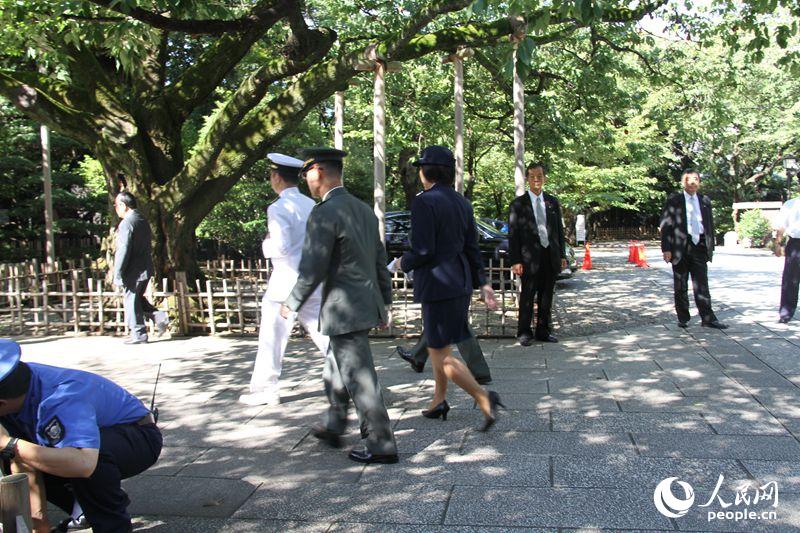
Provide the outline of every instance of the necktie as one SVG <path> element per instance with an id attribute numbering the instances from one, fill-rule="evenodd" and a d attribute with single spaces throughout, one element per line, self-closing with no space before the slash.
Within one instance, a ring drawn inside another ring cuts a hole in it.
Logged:
<path id="1" fill-rule="evenodd" d="M 693 241 L 694 245 L 698 245 L 699 241 L 700 229 L 700 214 L 695 195 L 690 196 L 692 208 L 690 224 L 692 241 Z"/>
<path id="2" fill-rule="evenodd" d="M 539 236 L 542 247 L 547 248 L 549 245 L 549 241 L 547 231 L 545 208 L 541 196 L 538 196 L 536 204 L 536 218 Z"/>

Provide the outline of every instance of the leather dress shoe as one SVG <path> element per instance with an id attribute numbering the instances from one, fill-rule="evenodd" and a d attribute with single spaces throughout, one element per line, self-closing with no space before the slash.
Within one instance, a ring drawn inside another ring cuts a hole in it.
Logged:
<path id="1" fill-rule="evenodd" d="M 396 350 L 398 354 L 404 361 L 408 362 L 414 371 L 418 373 L 422 373 L 424 369 L 424 365 L 417 362 L 412 356 L 411 351 L 401 346 L 397 346 Z"/>
<path id="2" fill-rule="evenodd" d="M 536 339 L 537 340 L 541 342 L 556 343 L 558 342 L 557 338 L 550 334 L 549 334 L 545 336 L 537 336 Z"/>
<path id="3" fill-rule="evenodd" d="M 789 317 L 780 317 L 778 322 L 782 324 L 786 324 L 792 319 Z"/>
<path id="4" fill-rule="evenodd" d="M 492 383 L 492 378 L 489 376 L 484 376 L 480 377 L 475 378 L 478 384 L 482 385 L 486 385 L 487 384 Z"/>
<path id="5" fill-rule="evenodd" d="M 723 323 L 722 323 L 718 320 L 714 320 L 709 322 L 705 322 L 701 323 L 702 327 L 706 327 L 710 328 L 723 330 L 728 328 L 729 326 Z"/>
<path id="6" fill-rule="evenodd" d="M 533 342 L 533 337 L 529 335 L 525 334 L 524 334 L 517 336 L 517 339 L 520 345 L 525 346 L 530 346 Z"/>
<path id="7" fill-rule="evenodd" d="M 341 448 L 342 444 L 342 440 L 340 435 L 323 427 L 319 426 L 312 427 L 311 434 L 316 438 L 320 440 L 330 446 L 334 448 Z"/>
<path id="8" fill-rule="evenodd" d="M 353 461 L 366 464 L 371 464 L 375 463 L 384 464 L 393 464 L 398 462 L 399 458 L 397 454 L 374 454 L 365 449 L 352 449 L 348 456 Z"/>
<path id="9" fill-rule="evenodd" d="M 678 321 L 677 326 L 684 329 L 688 328 L 688 322 Z"/>

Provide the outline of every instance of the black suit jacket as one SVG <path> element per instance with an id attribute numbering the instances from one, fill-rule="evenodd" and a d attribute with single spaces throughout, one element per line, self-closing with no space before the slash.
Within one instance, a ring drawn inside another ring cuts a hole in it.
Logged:
<path id="1" fill-rule="evenodd" d="M 686 214 L 686 203 L 683 191 L 670 195 L 665 204 L 660 223 L 661 245 L 662 252 L 672 252 L 672 264 L 678 264 L 685 255 L 690 237 L 688 231 L 688 222 Z M 714 248 L 714 227 L 711 202 L 709 197 L 698 193 L 705 241 L 707 253 L 707 262 L 712 260 Z"/>
<path id="2" fill-rule="evenodd" d="M 522 263 L 525 275 L 534 275 L 539 269 L 542 249 L 536 220 L 529 192 L 527 190 L 523 195 L 519 196 L 512 201 L 509 212 L 509 261 L 512 265 Z M 543 191 L 547 222 L 547 229 L 550 252 L 549 256 L 554 272 L 561 272 L 561 260 L 566 258 L 564 232 L 560 205 L 557 198 Z"/>
<path id="3" fill-rule="evenodd" d="M 114 263 L 114 276 L 115 284 L 124 286 L 130 289 L 134 289 L 139 281 L 148 280 L 154 273 L 151 244 L 151 229 L 147 221 L 141 216 L 137 210 L 133 210 L 121 221 L 117 229 L 115 258 Z"/>
<path id="4" fill-rule="evenodd" d="M 437 184 L 414 198 L 411 211 L 411 250 L 402 255 L 402 267 L 405 272 L 414 271 L 414 300 L 424 302 L 450 299 L 471 294 L 473 289 L 485 284 L 485 273 L 478 245 L 473 210 L 469 201 L 451 187 Z"/>

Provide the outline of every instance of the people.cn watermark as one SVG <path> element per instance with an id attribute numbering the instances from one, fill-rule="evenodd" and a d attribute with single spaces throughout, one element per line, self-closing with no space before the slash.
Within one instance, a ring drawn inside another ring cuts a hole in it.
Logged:
<path id="1" fill-rule="evenodd" d="M 724 476 L 720 474 L 717 483 L 711 496 L 706 503 L 696 507 L 709 508 L 706 512 L 708 522 L 719 520 L 772 520 L 777 519 L 777 512 L 773 510 L 763 510 L 765 506 L 770 505 L 773 509 L 778 507 L 779 500 L 777 482 L 773 481 L 759 486 L 754 482 L 748 481 L 741 483 L 727 500 L 719 493 L 724 480 Z M 690 484 L 675 477 L 663 479 L 655 488 L 653 496 L 654 505 L 661 514 L 669 518 L 679 518 L 685 516 L 695 503 L 695 491 Z M 673 491 L 673 483 L 680 487 L 682 495 L 676 495 Z M 710 509 L 715 503 L 719 505 L 720 509 Z"/>

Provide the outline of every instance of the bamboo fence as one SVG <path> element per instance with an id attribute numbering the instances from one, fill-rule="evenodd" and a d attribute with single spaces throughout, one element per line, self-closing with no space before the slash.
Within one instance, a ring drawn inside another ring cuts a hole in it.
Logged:
<path id="1" fill-rule="evenodd" d="M 72 333 L 77 334 L 123 335 L 129 333 L 124 320 L 123 298 L 121 290 L 107 283 L 107 269 L 101 263 L 83 260 L 62 262 L 50 266 L 36 261 L 14 264 L 0 264 L 0 334 L 39 335 Z M 269 280 L 270 268 L 266 260 L 235 260 L 221 259 L 200 264 L 206 279 L 188 281 L 184 272 L 178 272 L 174 279 L 152 280 L 144 296 L 160 310 L 166 311 L 172 320 L 172 334 L 195 335 L 229 333 L 243 335 L 257 335 L 261 317 L 261 300 Z M 470 321 L 477 334 L 484 337 L 509 337 L 514 335 L 516 327 L 516 285 L 508 267 L 503 263 L 496 264 L 492 262 L 486 271 L 494 286 L 500 305 L 497 311 L 491 311 L 475 297 L 470 312 Z M 388 329 L 372 331 L 374 336 L 418 336 L 422 330 L 420 305 L 413 302 L 413 287 L 408 279 L 399 272 L 393 275 L 392 321 Z"/>

